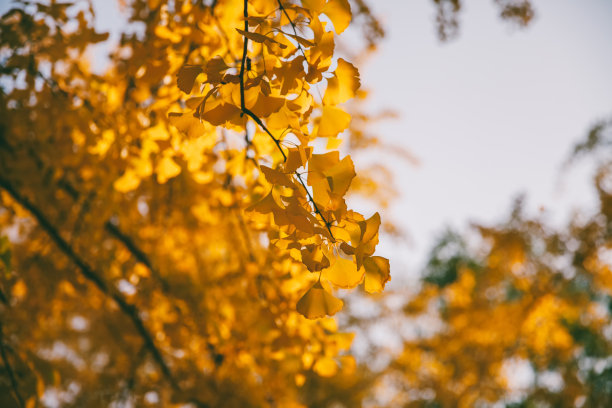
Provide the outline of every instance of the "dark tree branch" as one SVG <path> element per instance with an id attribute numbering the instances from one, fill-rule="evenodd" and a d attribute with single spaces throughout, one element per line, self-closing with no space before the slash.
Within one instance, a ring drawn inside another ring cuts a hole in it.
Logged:
<path id="1" fill-rule="evenodd" d="M 162 372 L 164 376 L 174 389 L 178 390 L 178 385 L 175 380 L 160 351 L 155 344 L 151 335 L 146 328 L 135 306 L 130 304 L 119 294 L 112 291 L 106 283 L 95 270 L 80 257 L 68 243 L 61 236 L 59 232 L 45 216 L 42 211 L 26 198 L 19 193 L 7 180 L 0 178 L 0 187 L 9 193 L 13 198 L 17 202 L 32 214 L 42 228 L 63 253 L 78 267 L 84 277 L 103 293 L 107 296 L 114 300 L 121 310 L 132 322 L 137 331 L 143 340 L 145 345 Z"/>
<path id="2" fill-rule="evenodd" d="M 282 147 L 279 139 L 272 134 L 259 117 L 245 106 L 245 88 L 244 81 L 245 67 L 247 58 L 248 46 L 248 38 L 244 35 L 243 52 L 240 73 L 239 72 L 240 82 L 241 110 L 243 115 L 244 114 L 250 117 L 273 139 L 285 162 L 287 160 L 287 156 Z M 303 187 L 310 201 L 314 208 L 315 213 L 321 218 L 330 235 L 332 242 L 336 242 L 330 227 L 331 225 L 323 215 L 306 186 L 299 173 L 296 170 L 294 173 Z M 245 20 L 244 25 L 244 31 L 247 32 L 249 27 L 248 20 L 248 0 L 244 0 L 244 4 L 243 15 Z M 277 0 L 280 8 L 289 20 L 296 36 L 297 36 L 296 27 L 279 0 Z M 298 46 L 303 54 L 305 53 L 298 42 Z"/>
<path id="3" fill-rule="evenodd" d="M 116 239 L 122 243 L 135 258 L 149 269 L 156 279 L 160 281 L 164 291 L 168 291 L 169 287 L 168 282 L 162 278 L 158 270 L 154 268 L 148 257 L 135 243 L 131 238 L 119 229 L 120 228 L 110 221 L 106 221 L 104 225 L 106 231 Z"/>
<path id="4" fill-rule="evenodd" d="M 3 331 L 2 322 L 0 322 L 0 353 L 11 383 L 12 390 L 20 408 L 24 408 L 24 401 L 19 391 L 17 381 L 12 367 L 8 359 L 4 344 L 4 338 Z"/>

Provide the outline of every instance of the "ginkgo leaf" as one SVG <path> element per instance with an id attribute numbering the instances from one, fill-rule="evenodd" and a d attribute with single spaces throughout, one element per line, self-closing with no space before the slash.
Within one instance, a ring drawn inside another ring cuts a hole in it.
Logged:
<path id="1" fill-rule="evenodd" d="M 230 82 L 229 78 L 225 78 L 224 72 L 229 69 L 229 68 L 221 56 L 216 56 L 209 60 L 206 65 L 205 72 L 207 77 L 206 82 L 213 84 L 218 84 L 223 81 Z"/>
<path id="2" fill-rule="evenodd" d="M 352 260 L 348 260 L 341 257 L 337 257 L 332 265 L 328 268 L 323 270 L 323 276 L 331 282 L 334 286 L 346 289 L 355 287 L 362 281 L 365 271 L 362 269 L 358 270 L 356 264 Z"/>
<path id="3" fill-rule="evenodd" d="M 194 138 L 200 136 L 206 132 L 206 126 L 198 120 L 194 120 L 194 118 L 189 115 L 184 115 L 180 113 L 170 112 L 168 115 L 168 120 L 170 124 L 171 124 L 190 138 Z"/>
<path id="4" fill-rule="evenodd" d="M 330 357 L 325 356 L 318 359 L 314 365 L 313 369 L 319 376 L 324 377 L 331 377 L 335 375 L 338 371 L 338 366 L 335 360 Z"/>
<path id="5" fill-rule="evenodd" d="M 113 187 L 117 192 L 125 193 L 133 190 L 137 188 L 140 184 L 141 180 L 133 169 L 127 169 L 124 174 L 113 183 Z"/>
<path id="6" fill-rule="evenodd" d="M 325 0 L 302 0 L 302 4 L 306 9 L 311 10 L 317 13 L 321 11 L 325 4 Z"/>
<path id="7" fill-rule="evenodd" d="M 311 47 L 316 45 L 315 43 L 311 41 L 297 35 L 283 32 L 282 34 L 286 36 L 288 36 L 294 39 L 303 46 L 307 47 Z"/>
<path id="8" fill-rule="evenodd" d="M 329 259 L 325 255 L 320 246 L 312 244 L 310 245 L 306 245 L 301 251 L 301 255 L 302 261 L 309 271 L 313 272 L 321 270 L 328 267 L 330 263 Z"/>
<path id="9" fill-rule="evenodd" d="M 289 148 L 287 152 L 287 160 L 284 165 L 286 171 L 291 173 L 295 171 L 299 168 L 304 166 L 310 157 L 312 153 L 313 147 L 305 147 L 299 146 L 295 148 Z"/>
<path id="10" fill-rule="evenodd" d="M 381 220 L 380 215 L 377 211 L 373 216 L 366 220 L 358 222 L 360 227 L 361 231 L 360 243 L 365 243 L 369 242 L 374 239 L 378 232 L 380 226 Z"/>
<path id="11" fill-rule="evenodd" d="M 158 183 L 163 184 L 167 182 L 170 179 L 177 176 L 181 172 L 181 168 L 172 158 L 168 156 L 164 156 L 158 163 L 156 167 L 157 179 Z"/>
<path id="12" fill-rule="evenodd" d="M 215 126 L 224 125 L 229 122 L 239 121 L 241 112 L 240 108 L 230 103 L 224 103 L 220 100 L 216 100 L 211 103 L 207 103 L 206 110 L 200 114 L 200 118 Z"/>
<path id="13" fill-rule="evenodd" d="M 267 96 L 262 92 L 256 91 L 258 92 L 258 96 L 255 103 L 251 106 L 247 105 L 247 109 L 248 108 L 256 115 L 260 118 L 265 118 L 278 111 L 285 103 L 285 99 L 279 97 Z"/>
<path id="14" fill-rule="evenodd" d="M 156 35 L 160 38 L 169 40 L 174 43 L 178 43 L 182 40 L 182 36 L 180 34 L 176 33 L 171 30 L 166 26 L 162 25 L 157 25 L 159 26 L 156 26 L 154 31 Z"/>
<path id="15" fill-rule="evenodd" d="M 236 28 L 236 32 L 237 31 L 242 35 L 251 40 L 258 43 L 266 43 L 268 42 L 277 44 L 281 48 L 287 48 L 287 46 L 286 45 L 281 43 L 274 39 L 262 34 L 253 32 L 249 32 Z"/>
<path id="16" fill-rule="evenodd" d="M 339 161 L 339 153 L 337 151 L 324 154 L 316 154 L 312 156 L 309 162 L 309 169 L 308 184 L 313 187 L 313 194 L 315 201 L 326 209 L 334 210 L 343 205 L 343 197 L 347 192 L 351 182 L 355 175 L 354 166 L 350 156 L 346 156 L 342 161 Z"/>
<path id="17" fill-rule="evenodd" d="M 288 187 L 292 187 L 293 183 L 287 174 L 281 172 L 263 165 L 261 165 L 260 168 L 266 179 L 270 184 L 280 185 Z"/>
<path id="18" fill-rule="evenodd" d="M 359 72 L 355 66 L 341 58 L 338 58 L 338 65 L 331 79 L 328 79 L 328 85 L 322 102 L 327 105 L 336 105 L 347 101 L 355 96 L 356 92 L 360 86 Z"/>
<path id="19" fill-rule="evenodd" d="M 188 65 L 180 68 L 177 74 L 177 85 L 181 91 L 188 94 L 191 93 L 193 86 L 198 75 L 205 71 L 199 66 Z"/>
<path id="20" fill-rule="evenodd" d="M 274 213 L 278 212 L 284 208 L 277 202 L 274 196 L 274 190 L 271 190 L 269 194 L 267 194 L 264 198 L 257 202 L 246 208 L 246 211 L 253 211 L 258 212 L 263 214 Z"/>
<path id="21" fill-rule="evenodd" d="M 335 137 L 340 133 L 347 129 L 351 120 L 351 115 L 339 108 L 332 106 L 324 106 L 322 110 L 322 114 L 319 120 L 319 124 L 317 134 L 318 137 Z"/>
<path id="22" fill-rule="evenodd" d="M 377 245 L 379 240 L 378 233 L 381 221 L 379 213 L 376 213 L 367 220 L 359 221 L 352 226 L 348 222 L 347 227 L 351 236 L 351 243 L 354 251 L 357 267 L 361 267 L 364 258 L 373 254 Z"/>
<path id="23" fill-rule="evenodd" d="M 348 27 L 350 23 L 352 18 L 350 5 L 348 0 L 329 0 L 323 8 L 321 12 L 327 15 L 334 25 L 334 29 L 337 34 L 341 34 Z"/>
<path id="24" fill-rule="evenodd" d="M 390 274 L 390 267 L 388 259 L 376 256 L 365 258 L 363 262 L 363 267 L 365 270 L 365 278 L 364 287 L 367 293 L 379 293 L 383 291 L 386 283 L 391 279 Z"/>
<path id="25" fill-rule="evenodd" d="M 296 310 L 308 319 L 315 319 L 333 315 L 342 309 L 343 305 L 343 302 L 324 289 L 320 282 L 317 282 L 311 287 L 297 303 Z"/>
<path id="26" fill-rule="evenodd" d="M 356 175 L 353 162 L 350 156 L 345 156 L 340 162 L 331 168 L 323 172 L 330 186 L 332 192 L 341 196 L 344 196 L 348 190 L 353 179 Z"/>

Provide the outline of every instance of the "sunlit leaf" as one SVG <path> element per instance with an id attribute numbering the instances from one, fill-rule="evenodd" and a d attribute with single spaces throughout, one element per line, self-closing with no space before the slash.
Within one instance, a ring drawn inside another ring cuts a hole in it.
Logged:
<path id="1" fill-rule="evenodd" d="M 160 184 L 164 184 L 170 179 L 176 177 L 181 172 L 181 168 L 172 158 L 168 156 L 164 156 L 158 163 L 156 167 L 157 180 Z"/>
<path id="2" fill-rule="evenodd" d="M 323 8 L 321 12 L 328 16 L 334 25 L 334 28 L 337 34 L 341 34 L 349 26 L 352 17 L 350 5 L 348 0 L 329 0 Z"/>
<path id="3" fill-rule="evenodd" d="M 323 99 L 323 103 L 329 105 L 334 105 L 343 103 L 355 96 L 357 90 L 360 86 L 359 72 L 355 66 L 341 58 L 339 58 L 337 67 L 332 78 L 328 79 L 328 85 Z"/>
<path id="4" fill-rule="evenodd" d="M 320 357 L 315 363 L 313 367 L 313 371 L 315 371 L 319 376 L 324 377 L 331 377 L 335 375 L 338 370 L 338 366 L 336 362 L 333 358 L 327 357 Z"/>
<path id="5" fill-rule="evenodd" d="M 131 169 L 127 169 L 124 174 L 113 183 L 114 189 L 121 193 L 125 193 L 131 191 L 135 189 L 139 186 L 141 180 L 137 175 L 135 171 Z"/>
<path id="6" fill-rule="evenodd" d="M 180 68 L 177 74 L 177 85 L 180 90 L 188 94 L 191 93 L 195 80 L 199 74 L 203 72 L 203 69 L 199 66 L 184 66 Z"/>
<path id="7" fill-rule="evenodd" d="M 322 114 L 320 118 L 317 134 L 318 137 L 330 137 L 328 138 L 336 137 L 340 133 L 347 129 L 351 121 L 351 116 L 343 110 L 339 108 L 331 106 L 324 106 L 322 110 Z"/>
<path id="8" fill-rule="evenodd" d="M 338 256 L 333 262 L 330 267 L 323 271 L 323 276 L 336 286 L 340 288 L 344 288 L 346 289 L 356 287 L 363 279 L 364 273 L 363 269 L 358 270 L 357 266 L 353 260 L 348 260 Z"/>
<path id="9" fill-rule="evenodd" d="M 318 282 L 310 288 L 298 302 L 296 308 L 299 313 L 310 319 L 315 319 L 333 315 L 342 309 L 343 303 L 341 300 L 336 298 L 330 293 L 323 288 L 320 282 Z"/>
<path id="10" fill-rule="evenodd" d="M 363 266 L 365 269 L 365 277 L 364 288 L 369 293 L 378 293 L 382 292 L 386 284 L 390 279 L 390 268 L 388 259 L 378 256 L 375 256 L 364 259 Z"/>

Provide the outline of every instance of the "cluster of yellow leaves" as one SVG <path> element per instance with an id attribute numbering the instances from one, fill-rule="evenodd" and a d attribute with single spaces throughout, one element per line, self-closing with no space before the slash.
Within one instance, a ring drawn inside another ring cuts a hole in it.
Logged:
<path id="1" fill-rule="evenodd" d="M 562 233 L 551 232 L 539 222 L 514 216 L 509 223 L 497 228 L 480 228 L 481 246 L 478 250 L 462 253 L 456 240 L 442 247 L 443 262 L 434 257 L 435 274 L 427 276 L 423 289 L 403 309 L 407 315 L 420 317 L 436 328 L 419 338 L 405 340 L 403 351 L 393 366 L 400 381 L 413 390 L 429 390 L 427 394 L 397 394 L 397 402 L 414 406 L 433 400 L 443 406 L 472 406 L 516 399 L 516 392 L 520 391 L 523 403 L 561 404 L 588 401 L 587 406 L 607 406 L 610 400 L 599 384 L 609 381 L 610 369 L 591 369 L 594 360 L 601 366 L 606 366 L 612 343 L 606 333 L 609 327 L 610 265 L 602 255 L 609 251 L 609 227 L 612 214 L 602 206 L 602 213 L 586 224 L 578 221 Z M 519 391 L 512 387 L 526 374 L 514 372 L 510 367 L 525 362 L 535 376 L 554 376 L 560 384 L 525 383 Z M 603 192 L 604 202 L 611 194 Z"/>
<path id="2" fill-rule="evenodd" d="M 17 386 L 23 395 L 59 395 L 60 403 L 78 406 L 123 405 L 126 397 L 142 405 L 155 400 L 166 407 L 205 402 L 210 406 L 300 406 L 311 386 L 332 377 L 358 387 L 356 363 L 347 352 L 353 338 L 328 317 L 341 310 L 342 302 L 332 290 L 362 285 L 367 292 L 381 292 L 389 278 L 389 261 L 374 254 L 381 222 L 378 213 L 368 218 L 348 209 L 344 200 L 356 176 L 352 159 L 336 151 L 352 123 L 345 103 L 359 91 L 359 73 L 351 63 L 334 55 L 336 36 L 345 30 L 353 18 L 348 0 L 289 2 L 249 0 L 245 20 L 242 0 L 220 0 L 211 5 L 193 1 L 134 0 L 123 7 L 136 31 L 123 33 L 106 72 L 95 74 L 86 62 L 87 46 L 107 38 L 93 29 L 93 10 L 82 3 L 19 4 L 2 18 L 0 35 L 3 59 L 0 86 L 0 230 L 13 234 L 11 271 L 2 275 L 0 290 L 8 299 L 0 307 L 5 339 L 15 351 L 7 359 L 20 375 Z M 0 387 L 0 406 L 14 403 L 14 392 Z"/>
<path id="3" fill-rule="evenodd" d="M 388 260 L 373 256 L 380 222 L 378 214 L 366 221 L 361 215 L 347 209 L 344 198 L 355 175 L 354 165 L 349 155 L 341 159 L 338 151 L 315 154 L 312 146 L 317 139 L 327 139 L 327 148 L 336 148 L 340 143 L 339 135 L 348 128 L 352 117 L 338 105 L 354 97 L 360 85 L 358 70 L 350 63 L 340 57 L 333 72 L 334 34 L 319 17 L 324 14 L 331 21 L 337 35 L 345 30 L 352 19 L 348 0 L 330 0 L 314 2 L 306 2 L 301 6 L 292 3 L 252 2 L 248 5 L 245 29 L 226 33 L 228 44 L 245 44 L 242 61 L 247 65 L 238 65 L 231 55 L 215 54 L 209 59 L 201 58 L 182 66 L 177 73 L 177 86 L 190 97 L 184 101 L 190 113 L 170 113 L 170 119 L 179 129 L 188 134 L 195 123 L 206 122 L 236 132 L 247 132 L 245 149 L 253 154 L 258 166 L 236 175 L 248 180 L 253 178 L 251 204 L 246 210 L 258 225 L 276 225 L 277 231 L 271 238 L 272 244 L 290 252 L 291 256 L 319 276 L 316 283 L 297 304 L 297 310 L 309 318 L 316 318 L 334 314 L 342 308 L 342 303 L 318 282 L 322 277 L 338 288 L 352 288 L 363 282 L 367 292 L 380 292 L 390 277 Z M 259 126 L 250 140 L 246 124 L 249 117 Z M 323 98 L 316 98 L 323 80 L 327 83 Z M 303 173 L 313 192 L 309 191 L 302 178 Z M 271 159 L 272 168 L 261 163 Z M 194 116 L 188 123 L 185 115 Z"/>

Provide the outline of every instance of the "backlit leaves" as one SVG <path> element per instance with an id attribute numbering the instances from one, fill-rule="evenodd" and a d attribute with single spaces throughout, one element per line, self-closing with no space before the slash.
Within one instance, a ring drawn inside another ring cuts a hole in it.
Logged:
<path id="1" fill-rule="evenodd" d="M 327 105 L 335 105 L 346 102 L 354 97 L 360 86 L 359 72 L 355 66 L 341 58 L 338 58 L 338 65 L 331 79 L 328 79 L 328 85 L 322 102 Z"/>
<path id="2" fill-rule="evenodd" d="M 364 259 L 363 266 L 365 270 L 365 278 L 364 289 L 369 293 L 379 293 L 383 291 L 386 283 L 390 280 L 390 270 L 389 261 L 382 257 L 375 256 Z"/>
<path id="3" fill-rule="evenodd" d="M 335 138 L 342 132 L 348 128 L 351 120 L 351 116 L 340 108 L 329 106 L 324 106 L 322 109 L 322 114 L 319 120 L 317 134 L 318 137 L 329 138 Z"/>
<path id="4" fill-rule="evenodd" d="M 360 80 L 353 64 L 334 55 L 337 37 L 353 19 L 347 1 L 284 2 L 249 0 L 245 20 L 242 1 L 178 2 L 138 0 L 125 5 L 132 29 L 123 34 L 104 71 L 93 73 L 87 61 L 86 47 L 107 38 L 93 29 L 93 10 L 61 3 L 20 5 L 1 20 L 3 62 L 0 113 L 0 229 L 18 237 L 8 252 L 0 247 L 1 294 L 9 294 L 10 314 L 0 305 L 2 325 L 19 373 L 18 384 L 28 395 L 59 395 L 58 404 L 79 406 L 141 404 L 152 389 L 160 405 L 257 406 L 294 406 L 313 377 L 342 378 L 353 375 L 356 362 L 341 354 L 351 345 L 332 318 L 344 305 L 333 291 L 363 284 L 366 271 L 359 258 L 372 256 L 369 249 L 354 249 L 351 234 L 365 218 L 345 205 L 357 170 L 348 152 L 334 150 L 349 133 L 350 112 L 337 106 L 355 96 Z M 14 406 L 13 394 L 0 392 L 0 405 Z M 105 391 L 103 400 L 92 402 L 90 396 L 100 389 Z"/>
<path id="5" fill-rule="evenodd" d="M 324 289 L 320 282 L 318 282 L 310 288 L 298 302 L 296 308 L 301 314 L 310 319 L 315 319 L 333 315 L 342 309 L 343 303 L 340 299 L 335 298 L 331 293 Z"/>

